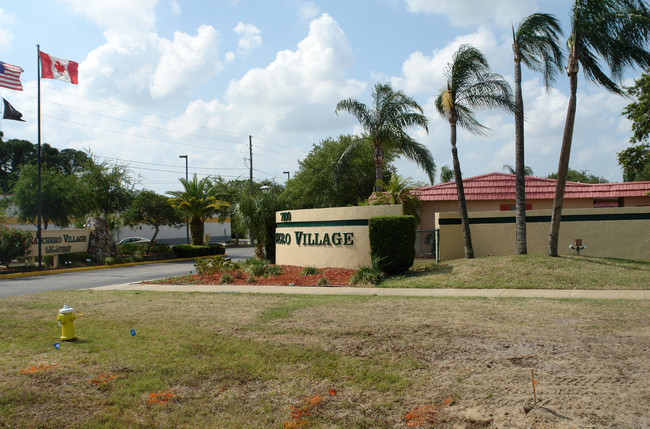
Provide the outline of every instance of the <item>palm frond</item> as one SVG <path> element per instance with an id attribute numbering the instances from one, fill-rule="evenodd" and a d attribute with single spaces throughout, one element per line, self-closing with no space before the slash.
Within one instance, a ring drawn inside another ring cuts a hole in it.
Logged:
<path id="1" fill-rule="evenodd" d="M 554 81 L 558 73 L 563 68 L 564 57 L 560 41 L 562 34 L 560 22 L 553 15 L 541 13 L 535 13 L 521 21 L 516 32 L 513 28 L 513 50 L 517 58 L 533 71 L 542 73 L 546 89 Z"/>
<path id="2" fill-rule="evenodd" d="M 650 66 L 650 52 L 647 48 L 650 40 L 650 12 L 645 0 L 576 0 L 572 9 L 572 36 L 570 42 L 575 48 L 574 52 L 587 78 L 612 92 L 623 95 L 625 91 L 620 82 L 626 69 L 635 66 L 646 69 Z M 609 76 L 601 69 L 600 59 L 609 67 Z"/>
<path id="3" fill-rule="evenodd" d="M 405 157 L 415 162 L 422 170 L 426 172 L 431 184 L 433 184 L 435 180 L 436 167 L 434 159 L 427 147 L 411 138 L 407 135 L 404 135 L 401 144 L 400 143 L 401 152 Z"/>
<path id="4" fill-rule="evenodd" d="M 371 108 L 353 99 L 342 100 L 337 105 L 334 112 L 347 111 L 354 115 L 362 126 L 367 137 L 366 141 L 371 141 L 374 149 L 374 160 L 378 166 L 377 175 L 381 175 L 381 166 L 385 159 L 385 154 L 390 151 L 395 154 L 404 153 L 401 144 L 411 138 L 406 135 L 406 128 L 420 126 L 428 132 L 428 120 L 423 111 L 415 99 L 407 95 L 402 90 L 394 90 L 389 83 L 377 83 L 373 89 L 372 94 L 373 103 Z M 343 153 L 336 164 L 335 175 L 339 175 L 343 162 L 353 147 L 349 147 Z M 422 160 L 420 165 L 429 166 L 428 160 Z M 425 156 L 423 152 L 416 153 Z"/>

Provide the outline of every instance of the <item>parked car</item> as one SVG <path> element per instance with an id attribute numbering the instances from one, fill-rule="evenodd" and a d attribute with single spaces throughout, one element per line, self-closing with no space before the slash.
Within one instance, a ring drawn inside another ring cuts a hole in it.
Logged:
<path id="1" fill-rule="evenodd" d="M 127 243 L 150 243 L 151 241 L 150 239 L 139 237 L 127 237 L 117 242 L 118 246 L 119 245 Z"/>

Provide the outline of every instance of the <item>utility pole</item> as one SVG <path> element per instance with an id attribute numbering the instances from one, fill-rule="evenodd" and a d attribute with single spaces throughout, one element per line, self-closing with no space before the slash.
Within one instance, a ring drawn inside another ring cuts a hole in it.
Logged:
<path id="1" fill-rule="evenodd" d="M 249 135 L 249 158 L 250 176 L 249 183 L 250 191 L 252 194 L 253 186 L 253 168 L 252 147 L 252 137 L 253 136 Z"/>

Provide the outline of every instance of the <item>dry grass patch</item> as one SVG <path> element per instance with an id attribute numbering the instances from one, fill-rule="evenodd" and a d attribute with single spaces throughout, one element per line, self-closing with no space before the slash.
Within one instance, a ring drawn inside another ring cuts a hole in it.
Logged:
<path id="1" fill-rule="evenodd" d="M 305 427 L 353 427 L 394 428 L 415 426 L 443 428 L 460 427 L 559 428 L 582 427 L 642 427 L 650 425 L 650 393 L 648 350 L 650 346 L 650 302 L 628 301 L 398 298 L 334 296 L 279 296 L 232 294 L 60 291 L 2 299 L 0 318 L 6 340 L 0 344 L 0 427 L 209 427 L 232 428 L 288 427 L 306 420 Z M 55 317 L 63 301 L 84 314 L 75 323 L 80 340 L 52 347 L 60 334 Z M 539 407 L 533 409 L 529 369 L 535 369 Z M 31 367 L 48 369 L 22 373 Z"/>
<path id="2" fill-rule="evenodd" d="M 555 258 L 539 255 L 512 255 L 447 261 L 439 263 L 425 259 L 417 260 L 413 268 L 405 275 L 397 276 L 382 283 L 379 287 L 450 288 L 497 288 L 522 289 L 650 289 L 650 261 L 639 261 L 583 256 L 567 256 Z"/>

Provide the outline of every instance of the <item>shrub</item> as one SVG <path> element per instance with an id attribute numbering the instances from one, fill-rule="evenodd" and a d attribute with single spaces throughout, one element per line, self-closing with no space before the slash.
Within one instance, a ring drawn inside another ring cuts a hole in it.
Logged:
<path id="1" fill-rule="evenodd" d="M 383 261 L 379 258 L 374 258 L 370 266 L 360 266 L 358 271 L 352 276 L 349 282 L 350 285 L 375 285 L 380 284 L 384 277 L 381 267 Z"/>
<path id="2" fill-rule="evenodd" d="M 399 273 L 408 270 L 413 264 L 415 256 L 416 219 L 412 216 L 377 216 L 369 219 L 369 234 L 371 257 L 373 260 L 379 258 L 381 270 L 389 274 Z"/>
<path id="3" fill-rule="evenodd" d="M 172 250 L 175 255 L 180 258 L 189 258 L 205 256 L 216 255 L 221 255 L 225 254 L 225 247 L 221 245 L 217 244 L 203 245 L 194 245 L 183 244 L 179 245 L 172 246 Z"/>
<path id="4" fill-rule="evenodd" d="M 317 284 L 320 286 L 324 286 L 329 284 L 328 280 L 325 277 L 321 277 L 318 282 Z"/>
<path id="5" fill-rule="evenodd" d="M 241 270 L 253 277 L 266 277 L 278 275 L 281 273 L 281 267 L 274 265 L 270 264 L 267 260 L 263 259 L 255 258 L 250 258 L 241 263 Z"/>
<path id="6" fill-rule="evenodd" d="M 76 252 L 72 253 L 63 254 L 59 255 L 59 265 L 62 266 L 72 267 L 79 266 L 83 266 L 87 265 L 90 259 L 90 255 L 86 252 Z"/>
<path id="7" fill-rule="evenodd" d="M 303 267 L 300 273 L 300 275 L 305 276 L 316 275 L 322 272 L 315 267 L 316 266 L 306 266 L 304 267 Z"/>
<path id="8" fill-rule="evenodd" d="M 126 243 L 118 245 L 118 251 L 120 255 L 139 255 L 147 253 L 147 249 L 148 245 L 147 243 Z"/>
<path id="9" fill-rule="evenodd" d="M 194 265 L 196 269 L 197 274 L 208 275 L 213 275 L 218 272 L 223 271 L 232 270 L 236 268 L 236 264 L 227 259 L 222 255 L 217 255 L 211 258 L 201 259 L 197 259 Z"/>
<path id="10" fill-rule="evenodd" d="M 31 232 L 14 228 L 0 227 L 0 264 L 7 266 L 15 259 L 26 255 L 29 251 L 32 236 Z"/>
<path id="11" fill-rule="evenodd" d="M 119 256 L 115 256 L 117 257 L 107 257 L 103 258 L 102 263 L 105 265 L 110 265 L 121 264 L 125 262 L 125 259 Z"/>
<path id="12" fill-rule="evenodd" d="M 228 273 L 225 273 L 221 275 L 219 282 L 222 284 L 229 284 L 233 281 L 233 277 L 232 275 Z"/>

